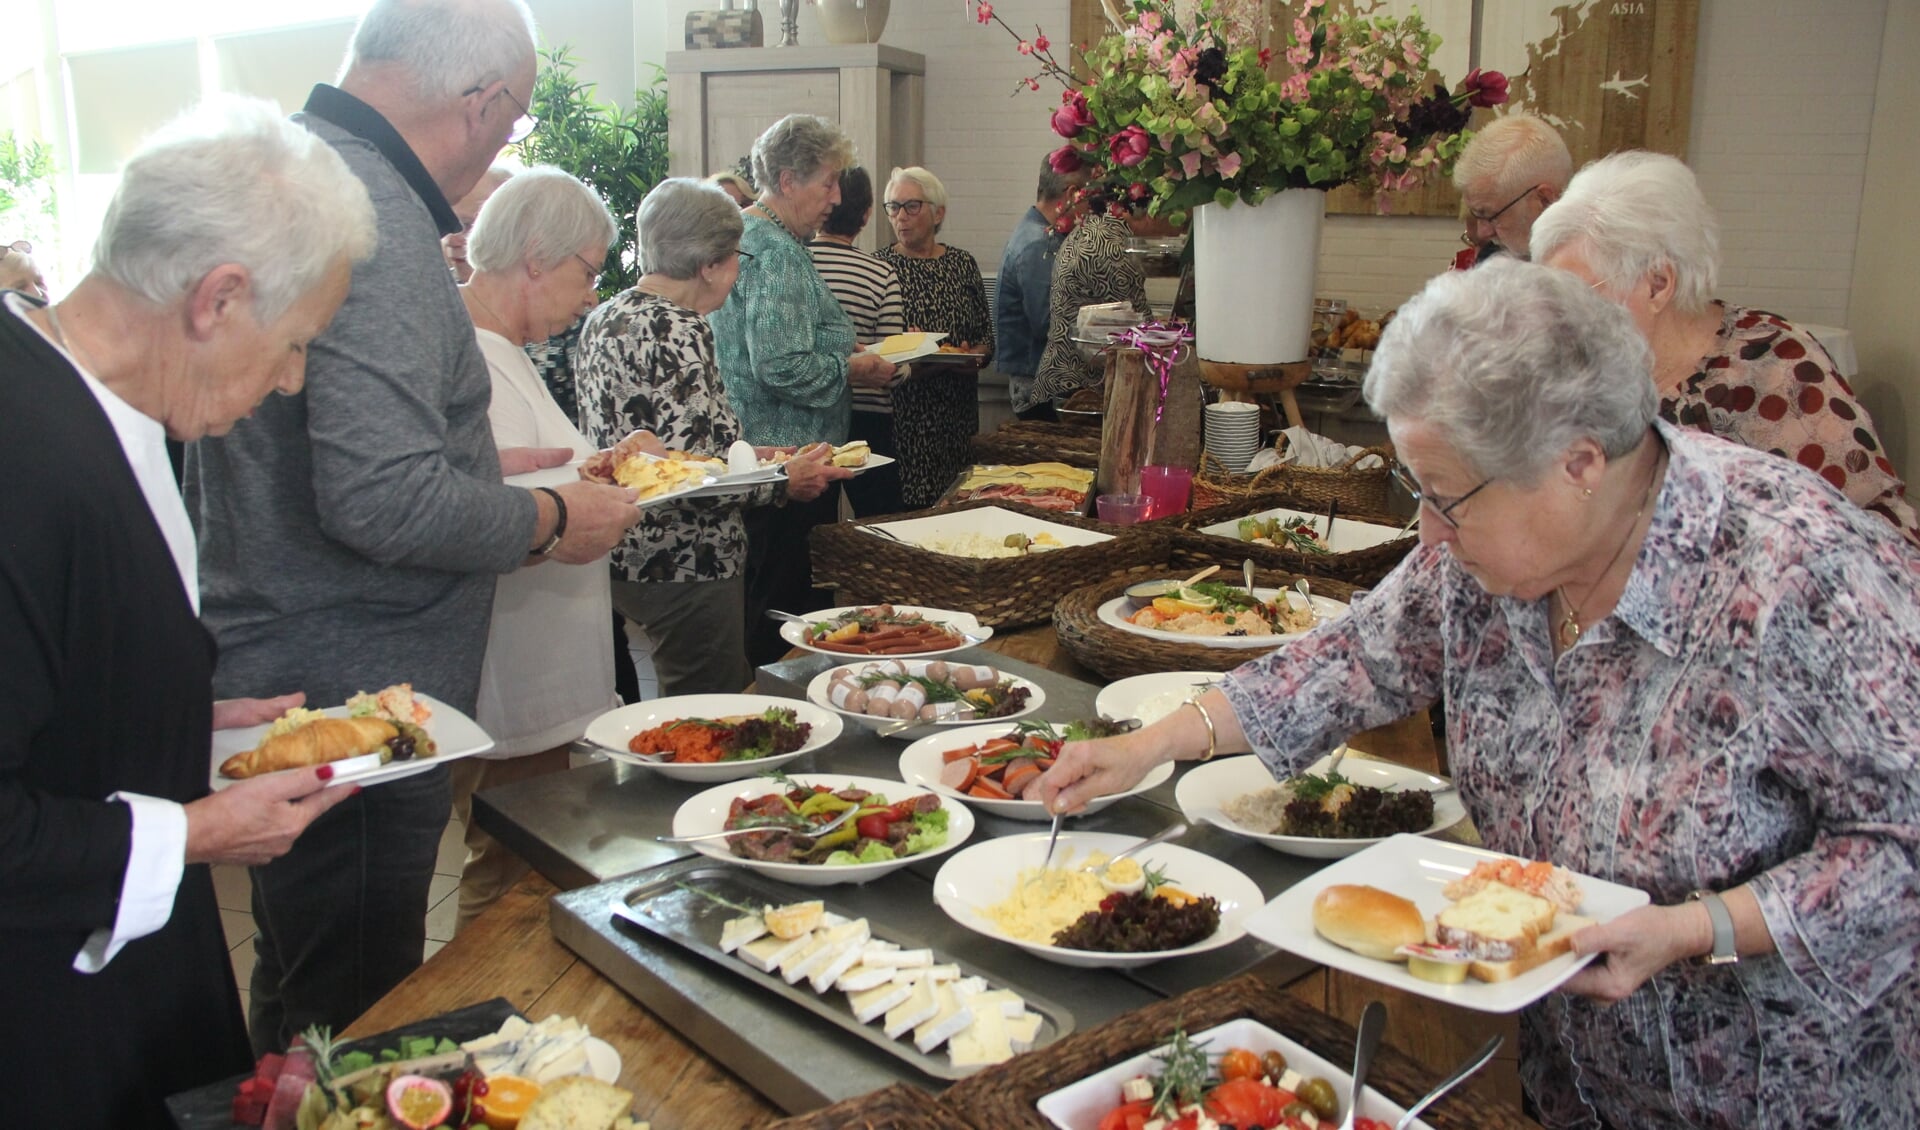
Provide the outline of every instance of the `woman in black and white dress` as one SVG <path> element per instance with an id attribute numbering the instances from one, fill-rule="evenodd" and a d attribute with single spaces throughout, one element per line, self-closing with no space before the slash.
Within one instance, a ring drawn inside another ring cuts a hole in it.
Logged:
<path id="1" fill-rule="evenodd" d="M 1125 253 L 1132 226 L 1126 217 L 1112 213 L 1104 202 L 1095 201 L 1063 242 L 1055 258 L 1047 342 L 1035 378 L 1033 396 L 1039 404 L 1101 382 L 1105 373 L 1083 357 L 1073 340 L 1078 312 L 1082 306 L 1126 301 L 1144 315 L 1148 310 L 1142 267 Z"/>
<path id="2" fill-rule="evenodd" d="M 981 353 L 975 365 L 929 364 L 893 391 L 894 437 L 899 453 L 902 502 L 909 508 L 929 507 L 969 461 L 969 441 L 978 429 L 978 369 L 989 362 L 995 349 L 992 313 L 977 262 L 968 252 L 938 242 L 935 237 L 946 215 L 947 192 L 938 178 L 922 167 L 894 169 L 886 188 L 884 205 L 898 241 L 879 253 L 900 276 L 906 324 L 921 331 L 946 333 L 948 342 Z"/>

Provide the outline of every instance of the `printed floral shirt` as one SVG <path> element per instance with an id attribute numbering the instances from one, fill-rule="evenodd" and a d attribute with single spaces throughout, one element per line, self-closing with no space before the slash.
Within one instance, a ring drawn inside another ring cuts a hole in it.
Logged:
<path id="1" fill-rule="evenodd" d="M 1418 549 L 1351 614 L 1232 674 L 1223 689 L 1261 757 L 1276 774 L 1294 772 L 1350 734 L 1402 717 L 1444 693 L 1449 753 L 1463 799 L 1488 847 L 1649 892 L 1656 906 L 1682 903 L 1691 891 L 1752 887 L 1779 952 L 1722 968 L 1677 962 L 1612 1009 L 1557 992 L 1523 1012 L 1523 1078 L 1548 1127 L 1684 1128 L 1920 1127 L 1920 971 L 1920 715 L 1920 557 L 1883 521 L 1811 486 L 1810 471 L 1746 448 L 1658 424 L 1672 457 L 1653 520 L 1617 609 L 1556 660 L 1545 602 L 1491 597 L 1440 548 Z"/>
<path id="2" fill-rule="evenodd" d="M 630 288 L 598 307 L 586 319 L 575 355 L 581 429 L 588 440 L 603 450 L 636 430 L 653 431 L 669 449 L 725 457 L 730 444 L 741 438 L 741 428 L 724 390 L 715 361 L 712 331 L 704 317 L 665 298 Z M 705 581 L 731 578 L 743 568 L 747 543 L 741 507 L 771 501 L 770 491 L 649 507 L 611 554 L 616 575 L 631 581 Z"/>
<path id="3" fill-rule="evenodd" d="M 1871 419 L 1821 344 L 1774 313 L 1728 305 L 1713 351 L 1681 385 L 1661 400 L 1659 415 L 1670 422 L 1723 437 L 1800 463 L 1818 473 L 1857 505 L 1882 517 L 1920 546 L 1920 519 L 1882 445 Z"/>

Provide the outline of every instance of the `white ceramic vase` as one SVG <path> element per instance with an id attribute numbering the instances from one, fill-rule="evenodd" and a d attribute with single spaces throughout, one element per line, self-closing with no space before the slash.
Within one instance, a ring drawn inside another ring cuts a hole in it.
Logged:
<path id="1" fill-rule="evenodd" d="M 1270 197 L 1257 206 L 1208 204 L 1194 210 L 1196 352 L 1204 360 L 1250 365 L 1279 365 L 1308 358 L 1325 192 L 1313 189 L 1290 189 Z"/>
<path id="2" fill-rule="evenodd" d="M 823 34 L 829 43 L 840 44 L 878 43 L 890 11 L 890 0 L 815 0 L 817 13 Z"/>

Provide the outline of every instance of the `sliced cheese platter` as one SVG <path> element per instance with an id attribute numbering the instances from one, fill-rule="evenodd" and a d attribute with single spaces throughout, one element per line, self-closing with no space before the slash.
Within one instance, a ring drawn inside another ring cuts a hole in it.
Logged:
<path id="1" fill-rule="evenodd" d="M 1053 1002 L 933 949 L 918 939 L 881 922 L 842 913 L 823 900 L 799 900 L 793 889 L 726 867 L 699 867 L 674 870 L 629 892 L 611 911 L 617 922 L 673 942 L 891 1054 L 933 1079 L 956 1080 L 1026 1050 L 1051 1044 L 1074 1030 L 1072 1014 Z"/>

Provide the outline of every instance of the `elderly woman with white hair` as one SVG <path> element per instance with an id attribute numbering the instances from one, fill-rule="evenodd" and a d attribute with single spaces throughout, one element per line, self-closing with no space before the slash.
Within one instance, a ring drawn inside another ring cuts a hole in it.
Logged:
<path id="1" fill-rule="evenodd" d="M 1551 125 L 1532 115 L 1513 113 L 1500 116 L 1476 132 L 1454 166 L 1452 182 L 1462 196 L 1462 215 L 1465 227 L 1461 240 L 1475 253 L 1468 263 L 1484 261 L 1503 250 L 1523 259 L 1531 256 L 1531 230 L 1536 219 L 1565 192 L 1573 171 L 1571 156 L 1563 139 Z"/>
<path id="2" fill-rule="evenodd" d="M 845 443 L 851 429 L 851 387 L 885 388 L 895 373 L 890 361 L 859 348 L 853 324 L 816 269 L 806 245 L 840 199 L 840 172 L 855 164 L 852 143 L 833 123 L 814 115 L 791 114 L 772 124 L 754 143 L 750 156 L 760 195 L 745 208 L 736 283 L 710 319 L 721 374 L 744 439 L 758 446 L 792 446 L 819 441 Z M 762 613 L 769 608 L 803 612 L 815 606 L 806 539 L 812 527 L 837 520 L 838 490 L 830 490 L 811 502 L 758 511 L 748 519 L 747 607 L 750 657 L 755 664 L 775 660 L 789 649 Z"/>
<path id="3" fill-rule="evenodd" d="M 455 816 L 465 827 L 466 857 L 461 873 L 457 928 L 464 928 L 527 871 L 528 865 L 469 819 L 473 792 L 569 768 L 569 748 L 593 718 L 616 705 L 612 649 L 603 645 L 612 610 L 606 559 L 577 564 L 549 562 L 502 576 L 497 585 L 479 691 L 477 720 L 496 742 L 490 754 L 454 763 L 449 772 Z M 565 449 L 569 458 L 584 458 L 595 451 L 549 392 L 524 347 L 549 340 L 573 325 L 596 303 L 599 273 L 619 231 L 614 218 L 591 188 L 558 168 L 536 167 L 504 181 L 485 199 L 464 249 L 473 270 L 462 292 L 491 376 L 490 423 L 497 448 Z"/>
<path id="4" fill-rule="evenodd" d="M 292 770 L 209 793 L 209 732 L 269 721 L 302 698 L 212 701 L 213 646 L 197 618 L 200 592 L 194 537 L 163 443 L 225 432 L 270 394 L 301 389 L 307 348 L 347 295 L 352 265 L 373 251 L 375 222 L 368 194 L 331 149 L 260 101 L 213 103 L 155 136 L 129 160 L 96 240 L 91 271 L 60 303 L 43 308 L 10 294 L 0 300 L 0 472 L 9 484 L 8 536 L 0 540 L 0 637 L 7 641 L 0 700 L 0 916 L 10 1015 L 0 1054 L 24 1082 L 8 1099 L 9 1118 L 28 1126 L 170 1127 L 164 1096 L 245 1070 L 252 1060 L 207 863 L 256 864 L 283 854 L 313 819 L 353 791 L 323 788 L 331 767 Z"/>
<path id="5" fill-rule="evenodd" d="M 0 246 L 0 290 L 18 291 L 38 303 L 45 303 L 49 298 L 46 281 L 33 256 L 33 246 L 26 240 L 16 240 L 5 246 Z"/>
<path id="6" fill-rule="evenodd" d="M 990 361 L 995 348 L 992 311 L 977 262 L 968 251 L 939 242 L 936 237 L 947 215 L 948 192 L 932 172 L 918 166 L 894 169 L 884 190 L 884 207 L 897 239 L 878 256 L 892 265 L 899 278 L 906 325 L 925 332 L 946 332 L 948 343 L 979 354 L 970 366 L 941 363 L 922 365 L 914 377 L 898 386 L 893 393 L 893 442 L 899 456 L 900 493 L 905 506 L 916 509 L 932 505 L 969 461 L 971 437 L 979 430 L 977 369 Z"/>
<path id="7" fill-rule="evenodd" d="M 1886 525 L 1814 485 L 1809 470 L 1656 419 L 1648 348 L 1624 312 L 1563 271 L 1499 259 L 1474 271 L 1444 274 L 1403 307 L 1377 349 L 1364 394 L 1386 421 L 1421 509 L 1421 547 L 1347 615 L 1242 668 L 1165 720 L 1128 736 L 1068 746 L 1034 792 L 1064 812 L 1128 786 L 1158 762 L 1253 750 L 1276 776 L 1294 775 L 1344 738 L 1444 699 L 1456 783 L 1487 848 L 1649 893 L 1652 903 L 1573 933 L 1573 950 L 1599 959 L 1522 1014 L 1522 1082 L 1546 1127 L 1912 1126 L 1920 1123 L 1920 867 L 1920 723 L 1904 705 L 1920 693 L 1920 610 L 1912 598 L 1920 561 Z"/>
<path id="8" fill-rule="evenodd" d="M 606 448 L 636 430 L 653 433 L 667 448 L 723 457 L 744 432 L 716 362 L 713 332 L 706 318 L 725 303 L 741 272 L 743 215 L 720 187 L 682 177 L 662 181 L 643 199 L 636 216 L 643 272 L 636 284 L 593 312 L 582 331 L 579 358 L 581 421 L 589 439 Z M 751 680 L 746 639 L 747 509 L 814 501 L 851 472 L 830 465 L 831 449 L 821 446 L 788 459 L 784 483 L 747 494 L 687 501 L 647 509 L 614 554 L 613 602 L 623 616 L 643 626 L 654 645 L 653 661 L 665 695 L 738 692 Z M 805 557 L 804 543 L 782 551 Z"/>
<path id="9" fill-rule="evenodd" d="M 1564 197 L 1535 222 L 1533 242 L 1538 262 L 1570 271 L 1627 309 L 1654 350 L 1653 374 L 1663 419 L 1803 463 L 1859 506 L 1878 515 L 1920 546 L 1920 521 L 1867 413 L 1824 348 L 1813 337 L 1778 315 L 1717 300 L 1718 224 L 1691 171 L 1675 157 L 1631 150 L 1596 160 L 1574 177 Z"/>

